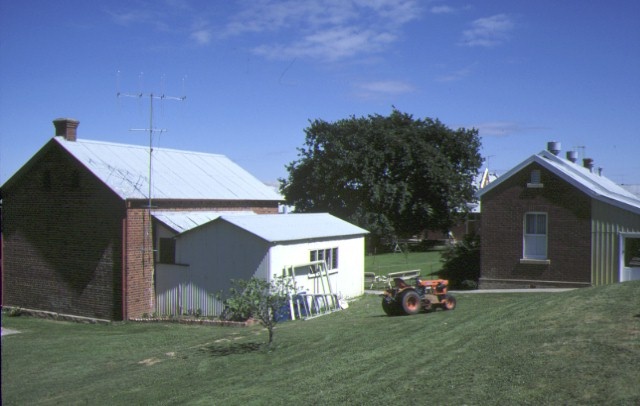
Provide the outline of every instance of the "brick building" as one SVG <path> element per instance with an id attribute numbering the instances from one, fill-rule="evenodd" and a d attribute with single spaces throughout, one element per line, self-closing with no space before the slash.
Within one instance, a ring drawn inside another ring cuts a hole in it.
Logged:
<path id="1" fill-rule="evenodd" d="M 152 152 L 146 147 L 82 140 L 77 139 L 76 132 L 79 122 L 71 119 L 57 119 L 55 136 L 48 142 L 0 188 L 2 203 L 2 305 L 117 321 L 155 312 L 154 273 L 157 249 L 155 245 L 153 211 L 250 211 L 256 213 L 277 213 L 281 196 L 224 156 L 220 155 L 156 148 Z"/>
<path id="2" fill-rule="evenodd" d="M 478 192 L 482 207 L 481 228 L 482 232 L 480 288 L 523 287 L 581 287 L 640 279 L 640 199 L 594 170 L 592 159 L 584 159 L 583 165 L 577 165 L 574 152 L 570 151 L 565 159 L 559 156 L 559 143 L 552 142 L 548 149 L 530 157 Z"/>

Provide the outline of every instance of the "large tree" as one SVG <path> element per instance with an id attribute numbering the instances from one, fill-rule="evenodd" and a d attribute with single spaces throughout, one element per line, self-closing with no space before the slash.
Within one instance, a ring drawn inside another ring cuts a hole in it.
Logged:
<path id="1" fill-rule="evenodd" d="M 417 119 L 394 108 L 389 116 L 373 115 L 358 118 L 354 116 L 331 123 L 321 120 L 312 121 L 305 130 L 306 138 L 304 146 L 298 149 L 298 159 L 287 165 L 288 179 L 280 179 L 281 189 L 288 204 L 294 205 L 297 212 L 328 212 L 370 230 L 373 237 L 408 237 L 426 230 L 447 230 L 466 210 L 466 203 L 472 200 L 474 192 L 473 179 L 483 162 L 479 153 L 480 143 L 477 130 L 458 129 L 453 131 L 439 121 L 428 118 Z"/>

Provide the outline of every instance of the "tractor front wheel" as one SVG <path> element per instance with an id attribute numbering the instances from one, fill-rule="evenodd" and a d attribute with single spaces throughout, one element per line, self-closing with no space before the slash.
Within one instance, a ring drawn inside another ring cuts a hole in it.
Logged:
<path id="1" fill-rule="evenodd" d="M 446 295 L 443 304 L 443 309 L 446 310 L 453 310 L 456 306 L 456 300 L 453 296 L 449 295 Z"/>
<path id="2" fill-rule="evenodd" d="M 420 297 L 417 292 L 413 290 L 409 290 L 402 293 L 401 303 L 402 305 L 402 310 L 408 315 L 412 315 L 416 314 L 420 311 L 421 307 L 421 302 Z"/>

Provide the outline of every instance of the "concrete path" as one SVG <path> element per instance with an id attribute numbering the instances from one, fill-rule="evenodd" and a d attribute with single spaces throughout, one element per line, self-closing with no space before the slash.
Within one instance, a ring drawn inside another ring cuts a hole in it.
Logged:
<path id="1" fill-rule="evenodd" d="M 11 334 L 15 334 L 19 333 L 19 331 L 2 327 L 1 330 L 1 336 L 9 335 Z"/>

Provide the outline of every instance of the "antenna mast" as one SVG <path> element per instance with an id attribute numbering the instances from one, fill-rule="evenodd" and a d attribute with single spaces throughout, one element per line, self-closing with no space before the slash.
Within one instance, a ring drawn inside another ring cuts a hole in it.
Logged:
<path id="1" fill-rule="evenodd" d="M 187 96 L 168 96 L 164 94 L 145 93 L 141 92 L 137 93 L 121 93 L 118 89 L 116 94 L 118 98 L 122 97 L 126 97 L 142 99 L 144 96 L 149 98 L 149 128 L 130 129 L 130 131 L 144 131 L 149 133 L 149 152 L 148 175 L 148 205 L 147 209 L 149 218 L 149 227 L 146 226 L 146 216 L 143 216 L 143 228 L 145 231 L 145 237 L 143 240 L 142 253 L 147 252 L 146 246 L 147 242 L 147 237 L 151 237 L 151 224 L 152 194 L 153 188 L 152 183 L 153 143 L 153 133 L 159 133 L 166 132 L 166 129 L 158 129 L 154 127 L 154 100 L 162 100 L 184 101 Z M 145 255 L 142 255 L 142 261 L 143 273 L 145 268 Z M 118 73 L 118 88 L 119 86 L 119 71 Z M 183 88 L 184 86 L 184 78 L 183 80 Z"/>
<path id="2" fill-rule="evenodd" d="M 162 100 L 184 101 L 187 96 L 182 96 L 178 97 L 174 96 L 168 96 L 164 94 L 159 95 L 152 93 L 135 93 L 137 94 L 129 93 L 122 93 L 118 91 L 117 93 L 117 97 L 125 97 L 138 98 L 149 97 L 149 128 L 134 128 L 129 131 L 141 131 L 148 132 L 149 136 L 149 159 L 148 182 L 148 208 L 152 209 L 152 181 L 153 135 L 155 133 L 162 133 L 168 131 L 165 129 L 161 129 L 155 128 L 153 123 L 154 115 L 153 117 L 154 109 L 153 110 L 154 100 Z"/>

